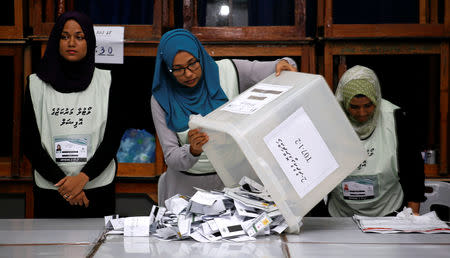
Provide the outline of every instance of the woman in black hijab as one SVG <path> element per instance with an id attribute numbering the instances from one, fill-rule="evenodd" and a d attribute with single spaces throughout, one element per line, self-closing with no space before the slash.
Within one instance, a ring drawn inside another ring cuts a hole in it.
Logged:
<path id="1" fill-rule="evenodd" d="M 117 169 L 115 158 L 125 126 L 126 111 L 120 107 L 120 92 L 110 71 L 95 68 L 95 36 L 91 19 L 82 13 L 72 11 L 64 14 L 58 18 L 50 35 L 46 51 L 38 72 L 29 76 L 23 117 L 24 150 L 33 167 L 34 185 L 34 215 L 41 218 L 58 217 L 101 217 L 115 213 L 115 176 Z"/>

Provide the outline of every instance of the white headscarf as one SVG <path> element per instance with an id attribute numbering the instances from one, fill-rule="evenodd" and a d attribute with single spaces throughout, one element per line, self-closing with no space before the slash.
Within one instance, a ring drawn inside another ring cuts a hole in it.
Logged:
<path id="1" fill-rule="evenodd" d="M 377 77 L 373 70 L 362 66 L 356 65 L 344 73 L 340 80 L 335 94 L 338 102 L 339 102 L 347 115 L 353 127 L 361 140 L 365 139 L 370 136 L 375 129 L 380 114 L 381 94 L 380 84 Z M 348 111 L 348 107 L 351 99 L 355 96 L 361 94 L 370 99 L 376 107 L 373 116 L 366 123 L 360 123 L 351 116 Z"/>

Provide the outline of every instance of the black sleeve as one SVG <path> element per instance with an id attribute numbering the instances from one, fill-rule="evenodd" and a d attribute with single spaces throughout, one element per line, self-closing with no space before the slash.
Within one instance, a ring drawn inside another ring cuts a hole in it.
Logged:
<path id="1" fill-rule="evenodd" d="M 109 164 L 115 157 L 120 144 L 121 138 L 125 129 L 126 123 L 125 118 L 126 114 L 121 107 L 121 89 L 119 81 L 115 79 L 114 73 L 111 73 L 111 84 L 109 93 L 107 123 L 106 124 L 103 139 L 99 146 L 93 155 L 88 161 L 81 171 L 88 175 L 89 179 L 92 180 L 103 172 Z"/>
<path id="2" fill-rule="evenodd" d="M 51 182 L 56 183 L 67 175 L 65 174 L 53 160 L 48 153 L 43 147 L 41 143 L 41 139 L 37 124 L 29 88 L 29 81 L 27 84 L 22 115 L 22 141 L 24 153 L 31 163 L 33 168 L 37 170 L 45 179 Z"/>
<path id="3" fill-rule="evenodd" d="M 424 182 L 425 178 L 424 173 L 424 163 L 421 155 L 421 151 L 417 142 L 417 137 L 410 120 L 409 120 L 405 111 L 400 109 L 397 109 L 394 114 L 396 125 L 396 133 L 398 141 L 397 155 L 398 157 L 398 165 L 400 181 L 404 194 L 404 201 L 421 202 L 425 201 L 425 189 Z"/>

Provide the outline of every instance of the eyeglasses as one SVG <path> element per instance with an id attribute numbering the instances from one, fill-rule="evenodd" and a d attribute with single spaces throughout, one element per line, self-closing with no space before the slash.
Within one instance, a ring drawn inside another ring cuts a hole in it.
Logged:
<path id="1" fill-rule="evenodd" d="M 186 67 L 174 69 L 169 69 L 169 73 L 170 72 L 175 76 L 181 76 L 185 74 L 185 70 L 188 69 L 192 72 L 193 72 L 199 69 L 200 67 L 200 62 L 198 59 L 193 62 L 187 65 Z"/>

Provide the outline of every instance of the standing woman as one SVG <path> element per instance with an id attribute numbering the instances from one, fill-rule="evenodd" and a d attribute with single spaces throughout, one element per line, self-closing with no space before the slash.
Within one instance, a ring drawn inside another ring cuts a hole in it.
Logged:
<path id="1" fill-rule="evenodd" d="M 424 201 L 424 180 L 423 161 L 420 154 L 420 149 L 415 144 L 414 127 L 409 124 L 404 110 L 382 98 L 380 86 L 377 76 L 371 69 L 357 65 L 345 72 L 339 82 L 336 92 L 336 97 L 347 115 L 354 129 L 367 151 L 368 158 L 361 164 L 331 192 L 328 204 L 328 210 L 331 216 L 351 216 L 355 214 L 367 216 L 391 216 L 406 206 L 410 207 L 415 215 L 419 214 L 420 202 Z"/>
<path id="2" fill-rule="evenodd" d="M 115 189 L 114 180 L 117 168 L 115 157 L 123 131 L 123 115 L 121 110 L 117 108 L 120 95 L 114 85 L 110 71 L 97 69 L 94 65 L 96 41 L 92 23 L 88 16 L 78 12 L 73 11 L 62 14 L 57 20 L 50 35 L 47 47 L 38 72 L 29 76 L 25 99 L 23 122 L 24 145 L 25 155 L 30 159 L 34 172 L 34 215 L 39 218 L 64 217 L 100 217 L 115 213 Z"/>
<path id="3" fill-rule="evenodd" d="M 197 114 L 206 115 L 227 101 L 274 72 L 278 74 L 283 70 L 297 71 L 296 64 L 291 58 L 285 58 L 270 62 L 264 62 L 226 59 L 215 62 L 194 35 L 183 29 L 177 29 L 165 33 L 161 39 L 158 49 L 152 88 L 151 108 L 154 123 L 164 154 L 167 170 L 160 178 L 158 184 L 158 205 L 164 205 L 164 201 L 178 193 L 186 195 L 191 195 L 195 193 L 195 186 L 206 190 L 223 188 L 223 184 L 201 148 L 208 140 L 208 136 L 199 129 L 188 130 L 188 123 L 190 114 Z"/>

